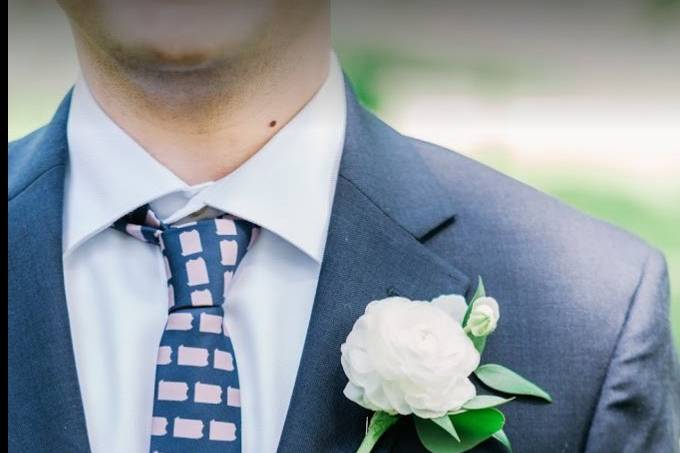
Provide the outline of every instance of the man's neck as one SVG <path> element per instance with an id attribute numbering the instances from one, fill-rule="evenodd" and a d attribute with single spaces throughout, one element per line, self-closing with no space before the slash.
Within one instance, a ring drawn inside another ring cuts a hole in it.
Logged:
<path id="1" fill-rule="evenodd" d="M 317 39 L 300 39 L 293 45 L 273 49 L 265 55 L 259 54 L 252 58 L 245 57 L 209 68 L 187 72 L 150 72 L 128 70 L 77 39 L 77 43 L 83 75 L 97 102 L 110 117 L 157 160 L 186 182 L 192 184 L 218 179 L 231 173 L 254 154 L 310 100 L 326 79 L 329 67 L 330 43 Z"/>

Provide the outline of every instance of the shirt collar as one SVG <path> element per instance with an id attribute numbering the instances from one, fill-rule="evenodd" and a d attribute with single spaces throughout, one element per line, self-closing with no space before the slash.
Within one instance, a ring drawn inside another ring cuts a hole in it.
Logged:
<path id="1" fill-rule="evenodd" d="M 64 218 L 64 254 L 68 253 L 109 226 L 114 221 L 139 206 L 178 192 L 191 194 L 191 205 L 207 205 L 251 221 L 281 237 L 318 262 L 322 260 L 345 133 L 346 107 L 344 79 L 337 59 L 333 53 L 327 79 L 310 101 L 259 151 L 232 173 L 213 183 L 192 188 L 157 161 L 112 121 L 99 107 L 83 81 L 79 81 L 74 88 L 67 129 L 69 145 L 69 163 L 66 176 Z"/>

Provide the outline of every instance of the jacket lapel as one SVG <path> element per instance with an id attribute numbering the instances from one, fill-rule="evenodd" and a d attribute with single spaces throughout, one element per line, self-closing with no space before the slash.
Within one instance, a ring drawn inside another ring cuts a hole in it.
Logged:
<path id="1" fill-rule="evenodd" d="M 396 294 L 411 298 L 428 299 L 444 293 L 466 293 L 469 280 L 460 272 L 428 250 L 420 241 L 433 229 L 445 224 L 453 215 L 444 193 L 409 142 L 362 109 L 355 101 L 348 86 L 348 118 L 345 145 L 332 213 L 325 254 L 307 336 L 292 398 L 279 447 L 280 453 L 297 453 L 301 451 L 355 452 L 364 434 L 368 412 L 345 398 L 342 392 L 347 381 L 340 365 L 340 346 L 369 301 Z M 378 445 L 378 451 L 389 450 L 390 435 Z"/>
<path id="2" fill-rule="evenodd" d="M 10 173 L 8 234 L 9 254 L 8 365 L 9 392 L 8 411 L 10 420 L 8 441 L 10 450 L 23 451 L 89 451 L 88 442 L 71 341 L 63 281 L 62 260 L 62 205 L 65 161 L 67 153 L 66 140 L 66 121 L 70 96 L 66 97 L 50 124 L 14 146 L 21 149 L 10 155 Z"/>

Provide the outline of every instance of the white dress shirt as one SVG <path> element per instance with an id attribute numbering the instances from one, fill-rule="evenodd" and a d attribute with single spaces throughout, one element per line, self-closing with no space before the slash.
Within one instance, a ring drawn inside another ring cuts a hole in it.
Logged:
<path id="1" fill-rule="evenodd" d="M 314 98 L 259 151 L 232 174 L 213 182 L 189 186 L 152 157 L 109 118 L 96 103 L 83 80 L 78 81 L 74 89 L 68 121 L 69 162 L 65 184 L 63 255 L 67 303 L 77 370 L 91 448 L 94 453 L 147 452 L 149 447 L 157 351 L 167 316 L 166 278 L 160 249 L 109 228 L 112 222 L 147 202 L 165 222 L 173 222 L 206 206 L 239 216 L 262 227 L 262 232 L 234 276 L 225 308 L 225 324 L 234 345 L 241 387 L 243 452 L 273 453 L 278 445 L 296 377 L 318 281 L 345 132 L 345 100 L 343 75 L 333 54 L 327 80 Z"/>

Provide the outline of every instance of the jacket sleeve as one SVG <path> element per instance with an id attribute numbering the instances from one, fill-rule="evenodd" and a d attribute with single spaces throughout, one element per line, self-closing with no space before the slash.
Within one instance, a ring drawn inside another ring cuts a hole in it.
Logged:
<path id="1" fill-rule="evenodd" d="M 669 318 L 669 285 L 666 264 L 662 254 L 652 250 L 643 270 L 636 290 L 631 299 L 628 312 L 610 362 L 589 432 L 585 452 L 590 453 L 612 452 L 631 453 L 667 453 L 680 452 L 680 368 L 677 354 L 674 349 Z"/>

